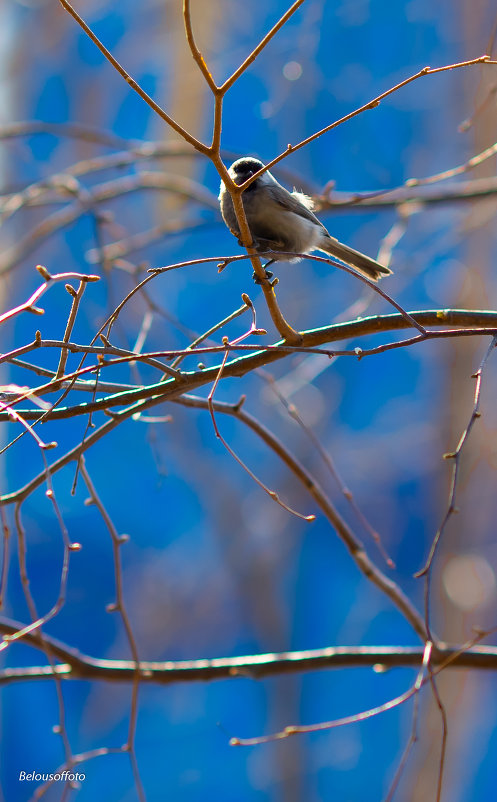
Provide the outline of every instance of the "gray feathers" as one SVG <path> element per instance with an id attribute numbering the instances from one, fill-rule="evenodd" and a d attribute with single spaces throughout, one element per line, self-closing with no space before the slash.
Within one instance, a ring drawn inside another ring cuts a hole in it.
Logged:
<path id="1" fill-rule="evenodd" d="M 392 272 L 371 258 L 343 244 L 329 235 L 327 230 L 312 211 L 312 200 L 307 196 L 295 190 L 291 193 L 287 190 L 267 171 L 253 182 L 242 195 L 243 204 L 256 252 L 272 251 L 270 259 L 295 262 L 302 258 L 287 256 L 279 252 L 303 254 L 318 250 L 322 251 L 353 267 L 374 281 Z M 263 166 L 262 162 L 252 158 L 242 158 L 232 164 L 229 171 L 236 184 L 242 184 Z M 222 182 L 219 197 L 222 216 L 231 233 L 239 239 L 240 233 L 231 198 Z"/>

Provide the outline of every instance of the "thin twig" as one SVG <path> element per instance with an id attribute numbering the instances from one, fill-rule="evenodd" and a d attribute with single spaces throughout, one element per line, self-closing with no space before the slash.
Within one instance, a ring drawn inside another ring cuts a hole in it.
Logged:
<path id="1" fill-rule="evenodd" d="M 396 314 L 372 317 L 313 330 L 302 334 L 303 347 L 297 348 L 281 343 L 260 348 L 254 353 L 238 357 L 225 364 L 223 377 L 240 377 L 255 369 L 283 358 L 290 352 L 314 348 L 322 343 L 386 331 L 402 329 L 408 326 L 405 316 Z M 214 381 L 219 370 L 219 365 L 192 372 L 184 372 L 166 381 L 127 390 L 87 403 L 78 404 L 71 407 L 54 408 L 48 412 L 26 409 L 18 410 L 26 420 L 51 419 L 61 419 L 133 403 L 148 398 L 160 396 L 161 401 L 167 401 L 184 392 L 189 392 Z M 378 347 L 367 352 L 359 348 L 344 353 L 361 358 L 367 353 L 379 353 L 386 350 L 433 339 L 494 334 L 497 327 L 497 313 L 485 311 L 434 310 L 410 313 L 420 324 L 436 326 L 448 323 L 454 325 L 472 325 L 476 328 L 458 330 L 430 331 L 411 340 Z M 3 357 L 0 361 L 8 361 L 41 346 L 61 347 L 61 341 L 46 341 L 38 340 Z M 86 369 L 79 369 L 65 378 L 75 379 L 89 371 L 96 371 L 97 365 Z M 183 348 L 179 353 L 173 350 L 139 357 L 144 360 L 160 355 L 177 355 L 185 353 Z M 198 349 L 199 353 L 209 353 L 228 349 L 228 345 Z M 84 351 L 98 350 L 93 346 L 80 346 L 70 343 L 66 346 Z M 137 359 L 136 355 L 131 354 L 114 360 L 114 364 Z M 26 395 L 50 389 L 50 383 L 38 388 L 32 388 Z M 172 370 L 160 363 L 162 372 Z M 8 418 L 7 413 L 0 413 L 0 420 Z M 232 347 L 244 350 L 243 343 Z M 333 350 L 324 354 L 329 356 L 337 353 Z"/>
<path id="2" fill-rule="evenodd" d="M 352 493 L 342 480 L 332 458 L 312 429 L 303 419 L 295 405 L 288 400 L 278 387 L 274 377 L 262 369 L 257 371 L 267 383 L 272 391 L 282 404 L 292 419 L 300 426 L 314 446 L 340 490 L 346 500 L 363 526 L 370 535 L 389 568 L 394 569 L 396 566 L 385 550 L 379 534 L 370 523 L 356 502 Z"/>
<path id="3" fill-rule="evenodd" d="M 183 360 L 183 359 L 201 343 L 208 339 L 215 333 L 241 315 L 248 309 L 254 309 L 253 305 L 248 295 L 244 294 L 242 297 L 244 304 L 228 316 L 211 327 L 205 332 L 197 337 L 185 350 L 184 354 L 180 354 L 170 365 L 176 370 Z"/>
<path id="4" fill-rule="evenodd" d="M 453 460 L 452 478 L 449 493 L 448 507 L 441 524 L 432 542 L 427 559 L 422 569 L 415 574 L 416 577 L 422 577 L 428 573 L 433 562 L 439 542 L 448 523 L 457 510 L 456 499 L 461 453 L 466 443 L 475 422 L 481 416 L 480 410 L 480 397 L 482 377 L 482 373 L 497 343 L 497 335 L 494 336 L 476 372 L 472 377 L 476 382 L 472 412 L 468 423 L 462 434 L 455 451 L 445 454 L 443 458 Z"/>
<path id="5" fill-rule="evenodd" d="M 360 572 L 385 594 L 402 613 L 418 635 L 425 641 L 426 632 L 422 617 L 396 583 L 386 576 L 370 559 L 361 542 L 339 514 L 317 481 L 309 472 L 289 451 L 286 446 L 255 418 L 242 409 L 240 404 L 229 404 L 187 395 L 175 400 L 178 404 L 204 409 L 212 408 L 217 412 L 227 414 L 238 419 L 256 433 L 290 470 L 318 505 L 345 545 Z"/>
<path id="6" fill-rule="evenodd" d="M 243 73 L 255 60 L 262 50 L 266 47 L 269 42 L 297 10 L 303 4 L 304 0 L 296 0 L 288 10 L 263 38 L 244 61 L 233 73 L 219 88 L 220 93 L 225 94 L 233 85 Z"/>
<path id="7" fill-rule="evenodd" d="M 90 495 L 90 500 L 97 508 L 109 532 L 112 541 L 114 565 L 114 572 L 116 587 L 116 602 L 107 608 L 110 612 L 118 612 L 122 620 L 130 650 L 132 654 L 135 671 L 133 682 L 128 733 L 128 737 L 125 749 L 129 754 L 137 792 L 140 802 L 145 802 L 145 795 L 136 759 L 135 746 L 135 741 L 138 711 L 138 696 L 141 676 L 138 649 L 124 601 L 122 569 L 120 551 L 123 544 L 127 542 L 128 538 L 119 535 L 107 511 L 96 490 L 87 470 L 84 458 L 82 455 L 78 464 L 82 476 Z"/>
<path id="8" fill-rule="evenodd" d="M 223 374 L 223 372 L 229 353 L 227 348 L 224 357 L 214 381 L 205 404 L 205 408 L 209 410 L 215 434 L 230 455 L 267 495 L 289 513 L 307 522 L 311 522 L 315 520 L 315 515 L 307 515 L 300 513 L 291 507 L 281 499 L 277 492 L 269 488 L 247 465 L 230 446 L 220 432 L 215 415 L 215 411 L 219 408 L 214 399 L 215 392 Z M 254 333 L 255 327 L 255 310 L 252 308 L 254 315 L 252 325 L 248 331 L 241 335 L 238 339 L 240 341 Z M 237 410 L 241 408 L 243 401 L 237 404 Z M 228 339 L 224 338 L 226 347 L 228 344 Z M 234 344 L 238 344 L 235 339 Z"/>
<path id="9" fill-rule="evenodd" d="M 89 282 L 99 281 L 101 277 L 94 275 L 87 275 L 71 272 L 51 275 L 45 267 L 38 265 L 37 269 L 44 279 L 44 283 L 24 302 L 18 306 L 0 315 L 0 324 L 14 317 L 24 311 L 28 311 L 37 314 L 43 314 L 44 310 L 36 307 L 36 303 L 42 296 L 52 285 L 61 281 L 66 281 L 74 278 L 79 279 L 82 284 Z"/>
<path id="10" fill-rule="evenodd" d="M 201 53 L 196 44 L 191 23 L 190 0 L 183 0 L 183 16 L 185 29 L 186 39 L 191 51 L 193 57 L 200 71 L 212 92 L 216 94 L 218 88 L 211 74 Z"/>
<path id="11" fill-rule="evenodd" d="M 422 664 L 415 682 L 407 691 L 386 703 L 360 713 L 336 720 L 307 725 L 290 725 L 283 730 L 269 735 L 243 739 L 237 738 L 232 738 L 229 743 L 234 746 L 251 746 L 284 739 L 297 734 L 304 734 L 323 731 L 361 722 L 377 716 L 403 704 L 410 698 L 418 694 L 423 686 L 430 682 L 433 675 L 437 675 L 451 664 L 456 657 L 449 657 L 426 676 L 425 671 L 425 665 L 426 655 L 430 660 L 432 645 L 429 641 L 423 650 Z M 484 636 L 480 635 L 466 646 L 461 647 L 462 652 Z"/>
<path id="12" fill-rule="evenodd" d="M 127 72 L 98 38 L 91 29 L 79 15 L 67 0 L 59 0 L 64 9 L 70 14 L 85 32 L 90 39 L 131 88 L 146 102 L 149 107 L 183 138 L 193 146 L 197 150 L 203 153 L 207 153 L 207 147 L 189 133 L 163 110 Z"/>
<path id="13" fill-rule="evenodd" d="M 74 290 L 71 285 L 67 284 L 66 287 L 73 299 L 63 338 L 64 343 L 69 342 L 75 322 L 78 308 L 86 286 L 85 282 L 81 281 L 77 291 Z M 57 369 L 55 378 L 60 379 L 64 374 L 69 352 L 68 349 L 61 349 L 58 368 Z"/>
<path id="14" fill-rule="evenodd" d="M 426 67 L 395 85 L 379 95 L 372 100 L 356 109 L 338 120 L 326 126 L 322 129 L 294 145 L 289 144 L 284 152 L 269 162 L 265 167 L 266 170 L 271 168 L 291 153 L 293 153 L 309 144 L 320 137 L 365 111 L 373 109 L 377 107 L 383 99 L 403 88 L 414 81 L 425 76 L 461 68 L 487 63 L 491 64 L 493 63 L 489 56 L 485 54 L 477 58 L 440 67 L 434 68 Z M 259 171 L 259 173 L 255 173 L 251 180 L 255 180 L 263 171 Z"/>
<path id="15" fill-rule="evenodd" d="M 419 713 L 419 708 L 420 696 L 417 692 L 414 697 L 414 704 L 411 731 L 410 735 L 388 793 L 383 802 L 391 802 L 399 783 L 412 749 L 417 740 L 417 728 Z M 423 657 L 423 662 L 414 686 L 416 690 L 420 689 L 427 670 L 431 655 L 433 645 L 430 641 L 426 641 Z"/>

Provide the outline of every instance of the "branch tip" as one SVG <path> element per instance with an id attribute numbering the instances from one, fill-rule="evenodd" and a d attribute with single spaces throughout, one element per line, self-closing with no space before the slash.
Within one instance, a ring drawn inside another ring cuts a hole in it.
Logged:
<path id="1" fill-rule="evenodd" d="M 242 395 L 238 401 L 233 407 L 233 408 L 235 412 L 239 412 L 244 404 L 246 400 L 246 395 Z"/>
<path id="2" fill-rule="evenodd" d="M 77 292 L 71 284 L 66 283 L 65 286 L 65 288 L 69 295 L 74 298 L 77 296 Z"/>
<path id="3" fill-rule="evenodd" d="M 44 280 L 48 282 L 53 278 L 45 266 L 41 265 L 36 265 L 36 269 L 44 279 Z"/>

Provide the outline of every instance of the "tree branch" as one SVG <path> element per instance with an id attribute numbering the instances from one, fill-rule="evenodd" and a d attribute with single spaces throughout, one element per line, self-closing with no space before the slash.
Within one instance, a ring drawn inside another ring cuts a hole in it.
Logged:
<path id="1" fill-rule="evenodd" d="M 297 353 L 303 349 L 313 349 L 320 345 L 363 336 L 405 329 L 410 326 L 404 314 L 390 314 L 374 316 L 328 326 L 303 332 L 301 346 L 296 348 L 281 341 L 236 358 L 226 363 L 223 370 L 223 377 L 241 377 L 255 369 L 281 359 L 293 352 Z M 190 392 L 215 380 L 219 370 L 219 365 L 201 370 L 182 372 L 180 377 L 122 392 L 70 407 L 60 407 L 49 413 L 31 409 L 19 411 L 26 420 L 36 420 L 42 416 L 48 420 L 62 419 L 119 406 L 133 404 L 140 400 L 155 397 L 161 402 L 171 400 L 186 392 Z M 429 331 L 405 343 L 422 341 L 443 337 L 492 335 L 497 332 L 497 312 L 486 310 L 445 310 L 412 311 L 408 314 L 423 326 L 471 327 L 472 329 L 460 332 L 455 328 L 439 332 Z M 36 348 L 46 346 L 59 347 L 64 346 L 59 342 L 41 340 L 11 353 L 13 358 Z M 164 351 L 151 354 L 131 355 L 122 359 L 147 359 L 177 355 L 174 351 Z M 68 342 L 66 348 L 83 351 L 89 348 Z M 197 349 L 191 353 L 197 357 L 200 353 L 211 352 L 220 348 Z M 355 353 L 357 357 L 363 356 L 364 352 L 353 349 L 350 353 Z M 0 412 L 0 420 L 8 420 L 8 414 Z M 233 346 L 233 351 L 245 349 L 243 345 Z M 329 350 L 324 355 L 333 356 L 335 351 Z M 379 346 L 375 351 L 383 350 L 390 346 Z M 244 346 L 251 351 L 255 346 Z M 404 343 L 400 342 L 395 347 L 402 347 Z M 223 354 L 226 346 L 222 346 Z"/>
<path id="2" fill-rule="evenodd" d="M 348 646 L 223 658 L 216 658 L 185 661 L 143 661 L 139 663 L 140 683 L 164 684 L 225 679 L 244 677 L 255 679 L 305 671 L 378 665 L 385 668 L 404 667 L 418 668 L 423 662 L 424 647 L 388 646 Z M 95 658 L 85 654 L 44 633 L 44 641 L 49 647 L 53 656 L 61 661 L 54 671 L 50 666 L 37 666 L 5 668 L 0 673 L 0 685 L 16 681 L 39 679 L 51 679 L 56 674 L 67 679 L 91 679 L 107 681 L 133 682 L 136 675 L 136 663 L 130 660 L 112 660 Z M 462 652 L 460 647 L 443 644 L 433 651 L 431 665 L 440 665 L 452 658 L 449 668 L 497 670 L 497 647 L 476 645 Z M 0 619 L 0 632 L 11 635 L 22 628 L 23 624 L 6 619 Z M 22 641 L 36 648 L 41 648 L 35 634 L 31 633 L 23 637 Z"/>

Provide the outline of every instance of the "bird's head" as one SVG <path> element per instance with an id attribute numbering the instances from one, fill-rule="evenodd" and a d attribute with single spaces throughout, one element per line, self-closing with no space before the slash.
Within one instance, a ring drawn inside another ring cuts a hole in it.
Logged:
<path id="1" fill-rule="evenodd" d="M 245 183 L 249 178 L 265 166 L 260 160 L 250 157 L 243 157 L 234 162 L 229 169 L 229 173 L 233 181 L 238 185 Z M 251 184 L 249 188 L 254 187 L 256 183 L 262 179 L 267 175 L 265 174 Z"/>

